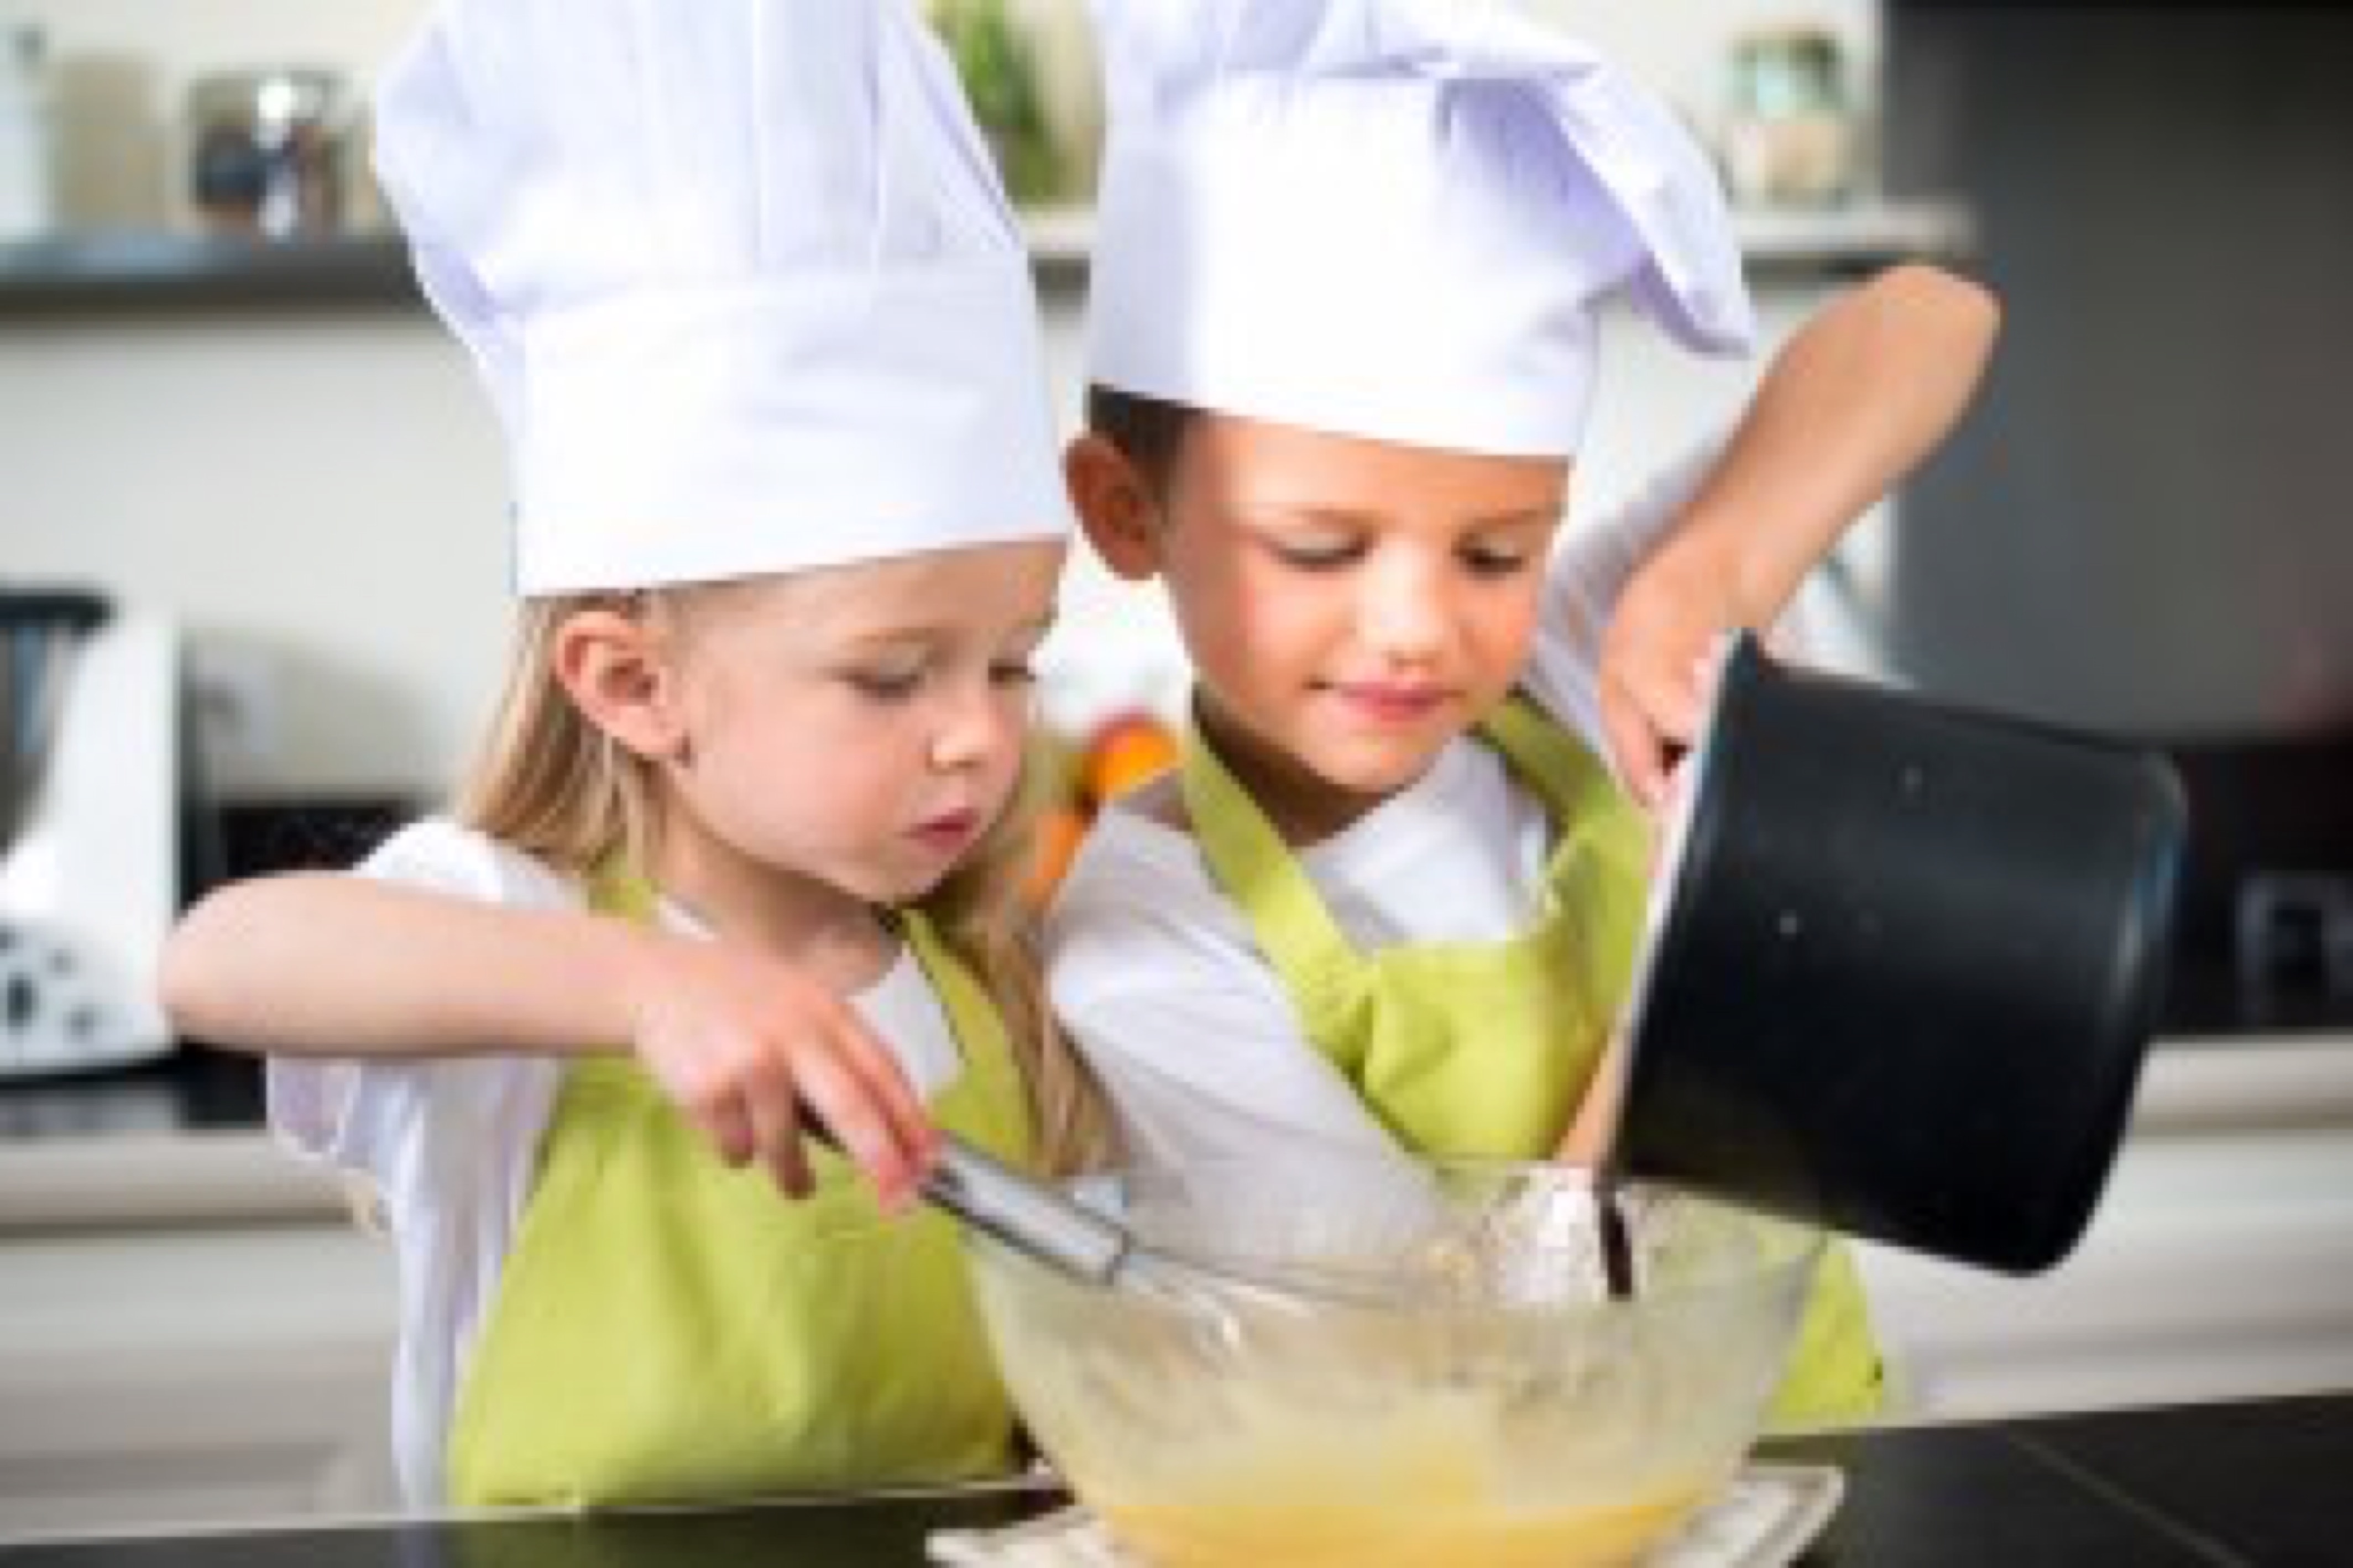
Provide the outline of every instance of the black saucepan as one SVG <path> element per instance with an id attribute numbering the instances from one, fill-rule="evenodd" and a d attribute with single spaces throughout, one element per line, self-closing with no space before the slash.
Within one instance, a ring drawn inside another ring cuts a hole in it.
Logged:
<path id="1" fill-rule="evenodd" d="M 2051 1266 L 2073 1248 L 2095 1206 L 2121 1139 L 2158 1004 L 2187 815 L 2178 780 L 2161 754 L 1849 679 L 1780 668 L 1744 637 L 1731 648 L 1667 847 L 1630 1008 L 1630 1054 L 1609 1166 L 1617 1175 L 1666 1182 L 1955 1261 L 2021 1273 Z"/>

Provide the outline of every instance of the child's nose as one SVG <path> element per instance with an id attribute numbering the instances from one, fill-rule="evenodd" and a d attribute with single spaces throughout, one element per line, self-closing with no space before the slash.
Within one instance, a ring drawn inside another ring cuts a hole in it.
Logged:
<path id="1" fill-rule="evenodd" d="M 1359 635 L 1373 650 L 1393 658 L 1422 658 L 1435 654 L 1444 647 L 1451 617 L 1442 576 L 1427 563 L 1410 557 L 1400 556 L 1374 563 L 1364 578 L 1364 590 L 1359 605 Z"/>
<path id="2" fill-rule="evenodd" d="M 1022 706 L 996 687 L 987 684 L 954 694 L 942 713 L 931 744 L 934 764 L 944 770 L 967 768 L 985 763 L 1017 742 L 1022 721 Z"/>

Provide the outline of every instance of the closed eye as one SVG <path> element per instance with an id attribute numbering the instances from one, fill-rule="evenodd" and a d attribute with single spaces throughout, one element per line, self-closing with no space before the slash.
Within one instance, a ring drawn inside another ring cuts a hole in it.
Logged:
<path id="1" fill-rule="evenodd" d="M 1270 541 L 1269 548 L 1279 561 L 1295 568 L 1312 572 L 1341 569 L 1360 560 L 1364 553 L 1364 547 L 1356 542 L 1309 542 Z"/>
<path id="2" fill-rule="evenodd" d="M 1525 549 L 1475 544 L 1463 547 L 1458 557 L 1474 575 L 1488 578 L 1502 578 L 1515 574 L 1527 568 L 1533 558 L 1533 552 Z"/>
<path id="3" fill-rule="evenodd" d="M 921 668 L 903 670 L 852 670 L 845 672 L 842 678 L 853 689 L 867 699 L 880 702 L 903 701 L 915 694 L 922 685 L 923 673 Z"/>

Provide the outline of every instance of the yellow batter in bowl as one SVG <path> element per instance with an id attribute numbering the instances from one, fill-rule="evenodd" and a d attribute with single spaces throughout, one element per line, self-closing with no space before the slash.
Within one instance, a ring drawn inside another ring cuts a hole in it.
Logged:
<path id="1" fill-rule="evenodd" d="M 973 1241 L 983 1310 L 1011 1392 L 1039 1446 L 1133 1556 L 1163 1568 L 1436 1565 L 1551 1568 L 1632 1562 L 1709 1499 L 1739 1468 L 1788 1354 L 1820 1242 L 1818 1233 L 1680 1194 L 1636 1188 L 1630 1194 L 1641 1289 L 1631 1300 L 1610 1300 L 1603 1289 L 1585 1174 L 1558 1165 L 1318 1160 L 1313 1163 L 1093 1179 L 1080 1189 L 1155 1249 L 1249 1276 L 1250 1289 L 1201 1302 L 1085 1286 L 978 1236 Z"/>

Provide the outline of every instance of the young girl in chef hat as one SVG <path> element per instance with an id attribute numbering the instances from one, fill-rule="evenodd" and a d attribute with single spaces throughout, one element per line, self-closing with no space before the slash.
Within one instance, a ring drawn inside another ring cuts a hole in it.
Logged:
<path id="1" fill-rule="evenodd" d="M 1032 652 L 1048 626 L 1067 532 L 1025 253 L 950 67 L 903 0 L 450 0 L 386 76 L 379 102 L 379 166 L 433 303 L 478 360 L 512 441 L 522 626 L 501 717 L 457 816 L 411 826 L 372 858 L 366 879 L 293 876 L 227 889 L 189 917 L 166 958 L 168 1004 L 189 1031 L 270 1048 L 271 1121 L 296 1145 L 374 1184 L 402 1265 L 395 1447 L 411 1499 L 471 1504 L 605 1503 L 962 1478 L 1008 1465 L 1013 1426 L 944 1218 L 902 1209 L 943 1126 L 1017 1163 L 1066 1169 L 1087 1144 L 1086 1087 L 1047 1028 L 1018 943 L 1015 821 Z M 872 1182 L 800 1136 L 804 1110 L 825 1122 Z"/>
<path id="2" fill-rule="evenodd" d="M 1097 0 L 1111 112 L 1091 295 L 1091 426 L 1065 458 L 1074 499 L 1098 552 L 1122 575 L 1163 580 L 1195 667 L 1195 734 L 1175 774 L 1103 815 L 1063 885 L 1050 929 L 1051 999 L 1111 1097 L 1129 1155 L 1148 1163 L 1279 1159 L 1318 1147 L 1466 1156 L 1591 1158 L 1606 1126 L 1605 1096 L 1588 1093 L 1622 1002 L 1646 893 L 1644 819 L 1600 759 L 1606 744 L 1653 800 L 1662 750 L 1693 738 L 1711 643 L 1735 625 L 1769 626 L 1828 543 L 1947 429 L 1975 384 L 1992 315 L 1975 289 L 1923 268 L 1891 275 L 1829 310 L 1790 343 L 1715 467 L 1689 462 L 1630 509 L 1553 547 L 1595 378 L 1598 308 L 1621 292 L 1683 344 L 1715 353 L 1743 349 L 1752 324 L 1731 229 L 1704 157 L 1667 113 L 1585 47 L 1497 6 L 1449 0 Z M 1880 1371 L 1851 1262 L 1831 1255 L 1778 1408 L 1793 1422 L 1860 1415 L 1877 1400 Z"/>

